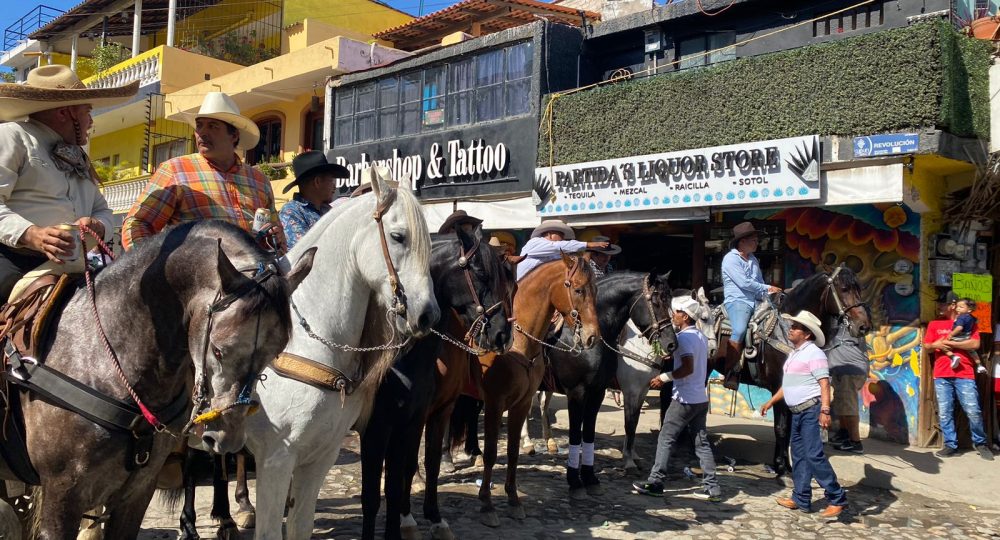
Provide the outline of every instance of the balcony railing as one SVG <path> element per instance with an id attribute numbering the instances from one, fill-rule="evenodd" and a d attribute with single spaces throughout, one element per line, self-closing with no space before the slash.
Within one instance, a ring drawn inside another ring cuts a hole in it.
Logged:
<path id="1" fill-rule="evenodd" d="M 4 31 L 3 51 L 10 51 L 26 40 L 31 33 L 47 24 L 62 15 L 64 11 L 44 5 L 38 5 L 21 18 L 7 26 Z"/>
<path id="2" fill-rule="evenodd" d="M 88 88 L 107 88 L 125 85 L 137 80 L 140 82 L 140 87 L 159 81 L 161 76 L 161 61 L 163 53 L 163 46 L 160 46 L 137 56 L 121 62 L 98 74 L 83 81 Z"/>

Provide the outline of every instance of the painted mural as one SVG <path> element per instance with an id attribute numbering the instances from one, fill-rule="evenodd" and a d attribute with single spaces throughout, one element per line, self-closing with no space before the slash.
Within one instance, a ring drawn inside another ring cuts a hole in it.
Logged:
<path id="1" fill-rule="evenodd" d="M 867 337 L 870 359 L 869 384 L 862 389 L 862 422 L 867 424 L 872 435 L 903 443 L 915 443 L 917 431 L 921 331 L 919 323 L 919 216 L 904 206 L 889 205 L 863 205 L 833 209 L 801 208 L 747 212 L 743 219 L 780 220 L 785 222 L 788 253 L 785 263 L 786 284 L 812 274 L 820 265 L 835 266 L 843 263 L 854 270 L 862 284 L 864 299 L 870 307 L 877 330 Z M 712 393 L 712 412 L 729 414 L 734 408 L 737 415 L 749 416 L 770 396 L 766 390 L 742 386 L 734 404 L 732 393 L 714 385 Z"/>

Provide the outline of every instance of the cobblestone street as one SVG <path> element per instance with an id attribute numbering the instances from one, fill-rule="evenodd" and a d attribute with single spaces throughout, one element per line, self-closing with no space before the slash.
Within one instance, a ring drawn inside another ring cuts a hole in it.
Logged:
<path id="1" fill-rule="evenodd" d="M 758 464 L 738 464 L 732 473 L 720 466 L 723 501 L 717 504 L 697 499 L 692 495 L 698 485 L 679 470 L 665 498 L 641 496 L 632 492 L 630 484 L 641 476 L 624 474 L 619 450 L 623 432 L 622 412 L 608 399 L 598 422 L 597 464 L 606 494 L 581 501 L 568 500 L 564 477 L 565 454 L 522 456 L 519 485 L 527 516 L 521 523 L 505 516 L 506 504 L 501 483 L 505 468 L 498 466 L 499 479 L 493 491 L 502 526 L 494 530 L 479 523 L 476 481 L 482 470 L 462 462 L 455 473 L 442 477 L 441 509 L 458 539 L 637 538 L 667 538 L 680 534 L 691 538 L 713 540 L 780 538 L 833 540 L 845 538 L 958 538 L 984 539 L 999 536 L 1000 508 L 984 508 L 923 497 L 917 494 L 893 492 L 848 483 L 851 510 L 836 521 L 825 521 L 817 515 L 786 510 L 773 503 L 776 496 L 789 494 Z M 314 538 L 357 539 L 361 530 L 360 469 L 357 437 L 352 434 L 345 442 L 339 465 L 329 473 L 319 502 Z M 169 512 L 156 498 L 145 519 L 142 539 L 171 539 L 177 536 L 177 511 Z M 645 457 L 641 467 L 647 467 L 655 450 L 655 399 L 651 408 L 643 412 L 637 444 L 639 456 Z M 214 538 L 214 526 L 208 516 L 210 489 L 202 486 L 198 491 L 199 530 L 203 538 Z M 418 477 L 415 481 L 414 507 L 423 532 L 430 528 L 419 516 L 423 484 Z M 565 409 L 559 411 L 556 432 L 565 448 Z M 822 491 L 814 490 L 814 510 L 822 509 Z M 715 430 L 712 435 L 723 438 L 718 447 L 725 448 L 729 435 Z M 536 435 L 537 421 L 532 421 L 532 435 Z M 564 399 L 556 398 L 555 404 L 562 407 Z M 243 538 L 252 538 L 251 531 L 246 531 Z"/>

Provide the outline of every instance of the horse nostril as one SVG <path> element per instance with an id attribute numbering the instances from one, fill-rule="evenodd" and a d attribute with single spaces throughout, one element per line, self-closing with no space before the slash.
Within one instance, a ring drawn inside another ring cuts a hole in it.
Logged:
<path id="1" fill-rule="evenodd" d="M 206 435 L 202 437 L 202 441 L 205 443 L 206 447 L 213 451 L 216 447 L 216 440 L 213 436 Z"/>
<path id="2" fill-rule="evenodd" d="M 676 349 L 677 345 L 675 342 L 673 342 L 668 345 L 667 350 L 668 352 L 672 352 Z"/>
<path id="3" fill-rule="evenodd" d="M 588 338 L 586 342 L 586 346 L 588 349 L 593 347 L 596 343 L 596 336 L 593 336 L 593 335 Z"/>

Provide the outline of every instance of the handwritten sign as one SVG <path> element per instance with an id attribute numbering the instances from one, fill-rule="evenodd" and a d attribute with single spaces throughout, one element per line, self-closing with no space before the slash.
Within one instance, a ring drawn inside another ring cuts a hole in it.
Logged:
<path id="1" fill-rule="evenodd" d="M 969 298 L 977 302 L 986 303 L 992 302 L 992 276 L 988 274 L 984 275 L 963 273 L 954 273 L 952 277 L 952 291 L 960 298 Z"/>

